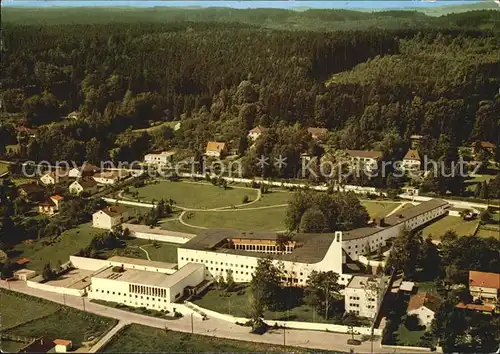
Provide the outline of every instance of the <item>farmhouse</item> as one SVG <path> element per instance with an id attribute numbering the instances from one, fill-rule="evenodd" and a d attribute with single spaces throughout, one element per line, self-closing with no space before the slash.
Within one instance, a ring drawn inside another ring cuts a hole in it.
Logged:
<path id="1" fill-rule="evenodd" d="M 40 181 L 45 185 L 54 185 L 60 183 L 64 183 L 68 181 L 68 175 L 67 171 L 62 170 L 58 170 L 46 173 L 40 178 Z"/>
<path id="2" fill-rule="evenodd" d="M 249 140 L 254 141 L 258 139 L 267 129 L 259 125 L 260 126 L 255 127 L 250 130 L 249 131 L 247 136 Z"/>
<path id="3" fill-rule="evenodd" d="M 93 176 L 93 178 L 98 184 L 105 185 L 111 185 L 115 184 L 125 178 L 129 176 L 129 172 L 122 170 L 115 170 L 113 171 L 106 171 L 98 173 Z"/>
<path id="4" fill-rule="evenodd" d="M 307 130 L 308 132 L 314 140 L 321 140 L 326 138 L 328 133 L 328 129 L 324 128 L 314 127 L 309 127 Z"/>
<path id="5" fill-rule="evenodd" d="M 469 271 L 469 289 L 470 293 L 474 300 L 484 301 L 485 303 L 496 304 L 498 303 L 498 299 L 500 299 L 500 273 L 492 273 L 476 271 Z"/>
<path id="6" fill-rule="evenodd" d="M 227 154 L 228 152 L 227 144 L 223 142 L 219 142 L 211 141 L 207 143 L 205 155 L 211 157 L 215 157 L 220 158 Z"/>
<path id="7" fill-rule="evenodd" d="M 438 310 L 441 304 L 441 300 L 438 298 L 428 293 L 419 293 L 411 296 L 408 305 L 408 315 L 415 315 L 418 317 L 420 324 L 425 326 L 429 326 L 434 318 L 435 314 Z"/>
<path id="8" fill-rule="evenodd" d="M 106 229 L 111 229 L 114 227 L 119 225 L 124 222 L 128 219 L 128 211 L 125 207 L 118 205 L 112 205 L 114 206 L 109 206 L 93 214 L 93 227 L 97 228 Z"/>
<path id="9" fill-rule="evenodd" d="M 382 151 L 374 151 L 376 150 L 371 151 L 357 150 L 346 150 L 346 153 L 349 158 L 350 162 L 357 167 L 361 167 L 358 165 L 361 163 L 364 169 L 368 171 L 373 171 L 377 169 L 378 163 L 381 159 L 383 155 Z"/>
<path id="10" fill-rule="evenodd" d="M 37 183 L 36 182 L 32 182 L 30 183 L 26 183 L 19 186 L 18 187 L 18 191 L 20 198 L 28 202 L 31 202 L 38 201 L 42 200 L 44 195 L 45 189 Z"/>
<path id="11" fill-rule="evenodd" d="M 95 166 L 91 164 L 84 164 L 84 165 L 70 169 L 68 173 L 68 177 L 73 178 L 80 178 L 84 177 L 91 176 L 99 171 L 99 167 Z"/>
<path id="12" fill-rule="evenodd" d="M 84 192 L 90 195 L 91 194 L 95 193 L 97 190 L 97 182 L 92 178 L 88 177 L 84 177 L 84 178 L 79 179 L 70 184 L 69 189 L 70 194 L 79 195 Z"/>
<path id="13" fill-rule="evenodd" d="M 45 200 L 45 201 L 39 204 L 39 213 L 40 213 L 48 215 L 52 215 L 59 211 L 62 203 L 64 199 L 65 198 L 59 195 L 53 195 Z"/>
<path id="14" fill-rule="evenodd" d="M 410 149 L 405 155 L 403 158 L 401 167 L 406 171 L 407 170 L 417 171 L 420 170 L 421 166 L 421 159 L 419 154 L 417 150 Z"/>

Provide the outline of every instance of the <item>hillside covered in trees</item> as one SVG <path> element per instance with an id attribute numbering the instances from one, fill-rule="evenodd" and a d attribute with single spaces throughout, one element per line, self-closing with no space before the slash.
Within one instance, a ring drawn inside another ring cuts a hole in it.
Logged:
<path id="1" fill-rule="evenodd" d="M 141 158 L 147 150 L 176 147 L 201 151 L 208 140 L 228 141 L 244 151 L 247 131 L 254 126 L 274 127 L 281 132 L 259 148 L 266 151 L 266 146 L 286 155 L 300 155 L 300 150 L 311 146 L 302 129 L 308 126 L 327 127 L 331 133 L 327 142 L 334 148 L 379 148 L 385 151 L 399 152 L 405 150 L 409 135 L 421 132 L 431 137 L 427 148 L 431 155 L 442 156 L 442 141 L 457 146 L 467 141 L 482 140 L 497 142 L 499 135 L 500 35 L 490 23 L 499 19 L 499 11 L 478 11 L 429 19 L 421 27 L 415 22 L 407 28 L 338 31 L 276 30 L 248 24 L 213 22 L 147 22 L 33 25 L 7 21 L 3 29 L 1 77 L 3 106 L 0 151 L 17 140 L 14 127 L 22 124 L 39 129 L 39 137 L 28 144 L 27 156 L 35 159 L 89 161 L 96 162 L 103 159 L 130 160 Z M 319 16 L 333 23 L 335 16 L 355 15 L 342 11 L 311 12 L 301 13 L 315 19 Z M 157 123 L 182 120 L 181 129 L 175 132 L 166 126 L 155 131 L 137 130 Z M 78 110 L 81 119 L 64 121 L 63 116 Z M 247 16 L 259 17 L 260 10 L 248 10 Z M 426 15 L 409 12 L 400 18 Z M 470 29 L 468 23 L 475 24 L 474 28 L 492 28 L 488 30 Z M 383 15 L 357 13 L 357 17 Z"/>

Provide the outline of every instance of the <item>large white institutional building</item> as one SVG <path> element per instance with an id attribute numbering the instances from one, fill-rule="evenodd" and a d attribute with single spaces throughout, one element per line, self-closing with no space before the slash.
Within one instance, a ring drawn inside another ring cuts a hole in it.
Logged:
<path id="1" fill-rule="evenodd" d="M 385 245 L 389 239 L 397 236 L 402 229 L 414 230 L 447 213 L 448 202 L 438 199 L 433 199 L 410 208 L 404 209 L 384 219 L 371 227 L 366 227 L 344 232 L 338 231 L 332 234 L 295 234 L 283 251 L 277 252 L 278 242 L 278 234 L 271 232 L 246 232 L 224 229 L 212 229 L 206 230 L 178 248 L 178 262 L 179 268 L 190 262 L 205 264 L 205 279 L 212 279 L 220 277 L 227 277 L 228 272 L 232 272 L 233 279 L 237 282 L 249 282 L 259 259 L 271 254 L 275 263 L 283 266 L 284 273 L 282 280 L 292 285 L 305 286 L 309 275 L 313 271 L 333 271 L 340 274 L 340 284 L 347 285 L 352 276 L 348 272 L 344 272 L 346 262 L 358 260 L 359 256 L 376 250 Z"/>

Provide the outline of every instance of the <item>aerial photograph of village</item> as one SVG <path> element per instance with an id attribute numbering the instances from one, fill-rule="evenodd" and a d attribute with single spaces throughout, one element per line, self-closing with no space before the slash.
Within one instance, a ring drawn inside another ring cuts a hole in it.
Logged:
<path id="1" fill-rule="evenodd" d="M 0 62 L 0 353 L 213 353 L 218 352 L 359 353 L 500 353 L 500 0 L 269 0 L 3 0 L 1 5 Z"/>

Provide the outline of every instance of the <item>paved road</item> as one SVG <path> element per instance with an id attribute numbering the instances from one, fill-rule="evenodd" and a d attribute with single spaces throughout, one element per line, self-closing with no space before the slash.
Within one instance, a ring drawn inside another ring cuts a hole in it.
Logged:
<path id="1" fill-rule="evenodd" d="M 118 324 L 105 334 L 89 351 L 89 353 L 96 353 L 109 342 L 114 335 L 119 332 L 122 328 L 128 324 L 128 322 L 123 321 L 119 321 Z"/>
<path id="2" fill-rule="evenodd" d="M 193 328 L 191 328 L 191 317 L 186 317 L 175 320 L 168 320 L 146 316 L 89 302 L 87 298 L 65 295 L 65 301 L 66 305 L 82 310 L 84 303 L 86 311 L 100 315 L 114 318 L 125 323 L 134 323 L 157 328 L 168 328 L 175 331 L 186 332 L 193 332 L 197 334 L 231 339 L 282 345 L 284 336 L 282 329 L 269 332 L 263 335 L 257 335 L 249 333 L 249 328 L 237 325 L 213 318 L 203 321 L 193 317 Z M 364 342 L 359 346 L 349 346 L 346 342 L 350 335 L 337 333 L 315 331 L 295 330 L 286 330 L 286 345 L 319 349 L 349 352 L 351 348 L 357 353 L 371 353 L 371 342 Z M 11 290 L 42 298 L 63 304 L 63 295 L 27 287 L 26 283 L 21 281 L 10 282 Z M 380 349 L 380 339 L 373 343 L 374 352 L 394 352 L 394 350 Z M 9 288 L 5 282 L 1 282 L 0 287 Z"/>

